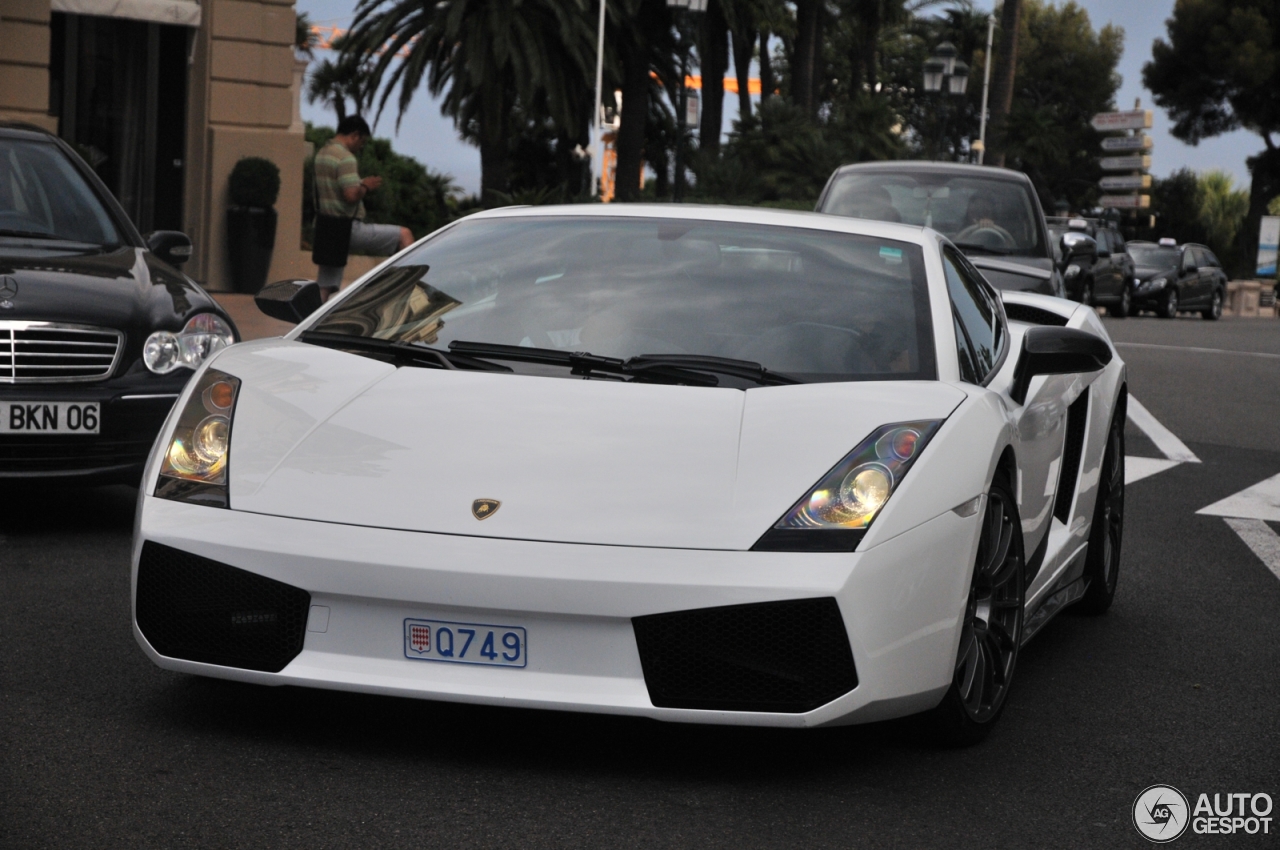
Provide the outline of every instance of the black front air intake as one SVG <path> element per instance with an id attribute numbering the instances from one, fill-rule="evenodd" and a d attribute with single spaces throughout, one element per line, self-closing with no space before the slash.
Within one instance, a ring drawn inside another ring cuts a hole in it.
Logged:
<path id="1" fill-rule="evenodd" d="M 199 556 L 149 541 L 143 544 L 138 570 L 135 617 L 140 629 L 156 652 L 168 657 L 250 670 L 280 672 L 302 649 L 311 596 L 304 590 Z"/>
<path id="2" fill-rule="evenodd" d="M 796 713 L 808 712 L 854 689 L 858 683 L 853 657 L 837 602 L 832 598 L 815 598 L 691 610 L 633 618 L 633 625 L 650 699 L 656 707 L 719 710 Z"/>

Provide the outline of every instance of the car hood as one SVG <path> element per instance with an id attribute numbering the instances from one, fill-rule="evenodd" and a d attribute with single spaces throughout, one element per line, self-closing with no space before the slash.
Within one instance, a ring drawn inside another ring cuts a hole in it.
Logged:
<path id="1" fill-rule="evenodd" d="M 1156 277 L 1163 276 L 1176 279 L 1177 275 L 1176 271 L 1176 267 L 1150 266 L 1135 266 L 1135 276 L 1141 281 L 1145 281 Z"/>
<path id="2" fill-rule="evenodd" d="M 746 550 L 826 473 L 875 428 L 890 422 L 947 417 L 966 396 L 962 391 L 938 382 L 868 382 L 810 384 L 745 390 L 640 384 L 393 366 L 355 355 L 285 340 L 266 340 L 226 349 L 214 366 L 243 380 L 232 429 L 229 469 L 231 509 L 318 521 L 472 536 L 618 545 Z M 482 522 L 472 515 L 473 501 L 493 499 L 502 505 Z"/>
<path id="3" fill-rule="evenodd" d="M 1031 291 L 1051 294 L 1051 279 L 1053 275 L 1053 261 L 1048 258 L 997 256 L 965 253 L 972 265 L 978 268 L 993 286 L 1001 290 Z"/>
<path id="4" fill-rule="evenodd" d="M 121 327 L 169 314 L 185 314 L 216 307 L 211 298 L 195 284 L 158 261 L 142 248 L 124 247 L 104 252 L 74 253 L 55 253 L 44 251 L 18 251 L 0 245 L 0 277 L 9 277 L 18 289 L 10 300 L 13 306 L 3 311 L 0 318 L 89 323 Z"/>

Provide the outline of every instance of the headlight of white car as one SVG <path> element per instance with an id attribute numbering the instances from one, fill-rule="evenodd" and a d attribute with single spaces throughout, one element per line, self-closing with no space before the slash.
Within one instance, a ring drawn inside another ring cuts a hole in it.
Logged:
<path id="1" fill-rule="evenodd" d="M 227 470 L 232 421 L 240 383 L 240 379 L 214 369 L 209 369 L 202 375 L 182 411 L 165 452 L 155 493 L 158 497 L 219 507 L 228 507 Z"/>
<path id="2" fill-rule="evenodd" d="M 235 342 L 234 332 L 224 320 L 212 313 L 201 313 L 192 317 L 178 334 L 163 330 L 152 333 L 144 343 L 143 360 L 149 370 L 158 374 L 166 374 L 182 367 L 194 369 L 211 355 Z"/>
<path id="3" fill-rule="evenodd" d="M 943 421 L 923 420 L 881 426 L 831 470 L 756 543 L 752 549 L 770 551 L 852 551 Z"/>

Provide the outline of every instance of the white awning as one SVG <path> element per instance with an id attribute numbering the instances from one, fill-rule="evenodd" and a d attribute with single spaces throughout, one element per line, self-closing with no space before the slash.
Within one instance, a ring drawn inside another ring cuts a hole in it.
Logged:
<path id="1" fill-rule="evenodd" d="M 124 18 L 169 24 L 198 27 L 201 21 L 201 6 L 193 0 L 51 0 L 51 11 L 86 15 Z"/>

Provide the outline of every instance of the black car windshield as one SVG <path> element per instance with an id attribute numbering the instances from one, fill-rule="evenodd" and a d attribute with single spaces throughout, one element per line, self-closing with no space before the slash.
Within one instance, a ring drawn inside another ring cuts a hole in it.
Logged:
<path id="1" fill-rule="evenodd" d="M 1136 244 L 1131 242 L 1125 247 L 1137 266 L 1165 268 L 1179 265 L 1179 248 L 1150 244 Z"/>
<path id="2" fill-rule="evenodd" d="M 819 212 L 931 227 L 943 233 L 967 253 L 1046 257 L 1037 208 L 1029 190 L 1020 182 L 924 170 L 876 170 L 846 172 L 836 178 Z"/>
<path id="3" fill-rule="evenodd" d="M 531 347 L 625 359 L 645 355 L 702 355 L 748 361 L 804 381 L 935 378 L 933 341 L 922 249 L 909 243 L 811 229 L 678 219 L 565 216 L 534 216 L 463 222 L 433 238 L 363 284 L 320 318 L 310 330 L 440 347 L 462 342 Z"/>
<path id="4" fill-rule="evenodd" d="M 57 146 L 47 142 L 0 138 L 0 244 L 16 239 L 72 242 L 101 246 L 114 246 L 120 243 L 120 236 L 107 211 L 86 181 Z"/>

